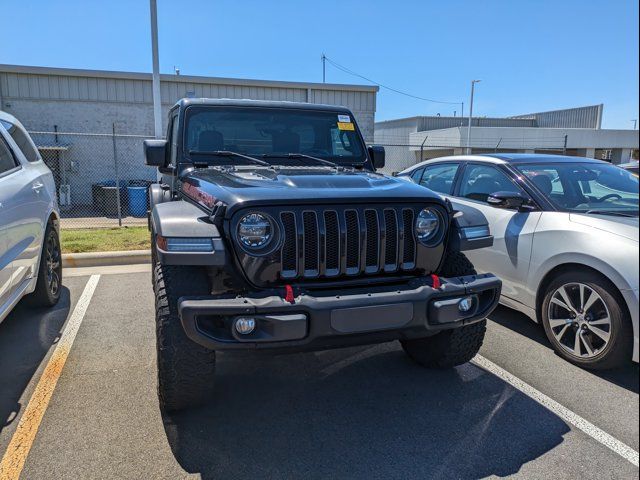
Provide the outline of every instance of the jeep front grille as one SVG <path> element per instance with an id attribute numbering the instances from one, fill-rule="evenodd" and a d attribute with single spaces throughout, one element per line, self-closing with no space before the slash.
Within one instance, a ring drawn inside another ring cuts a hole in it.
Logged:
<path id="1" fill-rule="evenodd" d="M 282 279 L 331 277 L 350 275 L 386 273 L 415 269 L 416 253 L 416 243 L 414 237 L 414 209 L 405 207 L 381 207 L 337 207 L 309 210 L 283 211 L 279 215 L 283 226 L 283 237 L 281 251 L 281 275 Z"/>

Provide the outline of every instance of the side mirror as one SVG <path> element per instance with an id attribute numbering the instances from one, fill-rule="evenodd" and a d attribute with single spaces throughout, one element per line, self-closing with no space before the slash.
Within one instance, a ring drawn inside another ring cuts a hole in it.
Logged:
<path id="1" fill-rule="evenodd" d="M 385 165 L 385 151 L 384 147 L 380 146 L 374 146 L 376 145 L 368 147 L 369 155 L 375 169 L 382 169 Z"/>
<path id="2" fill-rule="evenodd" d="M 161 168 L 166 166 L 166 150 L 167 142 L 166 140 L 148 139 L 149 140 L 144 140 L 143 145 L 145 159 L 147 166 L 157 167 Z"/>
<path id="3" fill-rule="evenodd" d="M 526 209 L 530 202 L 530 199 L 518 192 L 508 191 L 501 191 L 490 194 L 487 199 L 487 203 L 492 206 L 499 208 L 521 210 Z"/>

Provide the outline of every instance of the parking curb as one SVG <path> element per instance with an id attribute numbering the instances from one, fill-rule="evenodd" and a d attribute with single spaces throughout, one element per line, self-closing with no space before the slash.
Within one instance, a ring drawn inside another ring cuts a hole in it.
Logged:
<path id="1" fill-rule="evenodd" d="M 62 255 L 62 264 L 64 268 L 94 267 L 103 266 L 115 266 L 139 264 L 147 264 L 151 263 L 151 254 L 150 250 L 133 250 L 129 251 L 107 252 L 71 253 Z"/>

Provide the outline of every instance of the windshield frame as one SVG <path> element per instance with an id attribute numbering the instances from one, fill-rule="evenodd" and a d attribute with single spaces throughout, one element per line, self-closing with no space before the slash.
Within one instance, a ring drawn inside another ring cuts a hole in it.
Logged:
<path id="1" fill-rule="evenodd" d="M 539 190 L 531 178 L 524 171 L 529 167 L 535 167 L 541 169 L 547 167 L 550 169 L 560 169 L 564 167 L 578 166 L 586 168 L 599 167 L 608 167 L 621 170 L 634 177 L 632 173 L 613 164 L 606 162 L 593 162 L 576 160 L 570 162 L 560 161 L 538 162 L 534 161 L 510 164 L 511 167 L 521 180 L 526 182 L 528 186 L 540 195 L 554 210 L 568 213 L 583 214 L 601 214 L 624 214 L 638 217 L 638 206 L 634 209 L 614 208 L 606 208 L 606 206 L 590 206 L 589 208 L 579 209 L 567 207 L 560 204 L 550 196 Z"/>
<path id="2" fill-rule="evenodd" d="M 368 168 L 371 164 L 367 145 L 352 113 L 339 107 L 335 109 L 320 109 L 289 106 L 237 105 L 217 105 L 193 104 L 185 106 L 181 115 L 180 135 L 179 146 L 182 151 L 182 155 L 178 163 L 191 165 L 199 161 L 192 158 L 187 144 L 189 120 L 193 110 L 227 110 L 232 109 L 245 110 L 281 111 L 315 113 L 323 113 L 327 115 L 350 115 L 353 121 L 355 137 L 363 154 L 350 160 L 345 157 L 318 157 L 335 163 L 342 167 Z M 285 154 L 281 157 L 275 154 L 271 157 L 263 158 L 261 154 L 253 152 L 235 152 L 256 157 L 267 161 L 273 166 L 284 166 L 275 160 L 280 159 L 289 160 Z M 300 159 L 295 166 L 310 165 L 307 161 Z M 223 165 L 236 165 L 233 161 Z M 286 152 L 290 153 L 301 153 L 299 152 Z M 290 161 L 285 165 L 291 165 Z"/>

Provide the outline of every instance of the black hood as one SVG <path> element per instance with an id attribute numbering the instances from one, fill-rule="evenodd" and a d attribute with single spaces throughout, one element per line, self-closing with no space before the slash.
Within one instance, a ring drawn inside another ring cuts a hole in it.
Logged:
<path id="1" fill-rule="evenodd" d="M 283 167 L 276 169 L 259 167 L 230 169 L 212 168 L 192 170 L 182 177 L 183 191 L 193 198 L 198 197 L 207 199 L 209 204 L 223 202 L 231 211 L 245 207 L 263 204 L 273 205 L 347 203 L 396 202 L 427 202 L 444 204 L 443 199 L 430 190 L 407 181 L 369 171 L 341 170 L 330 167 Z"/>

